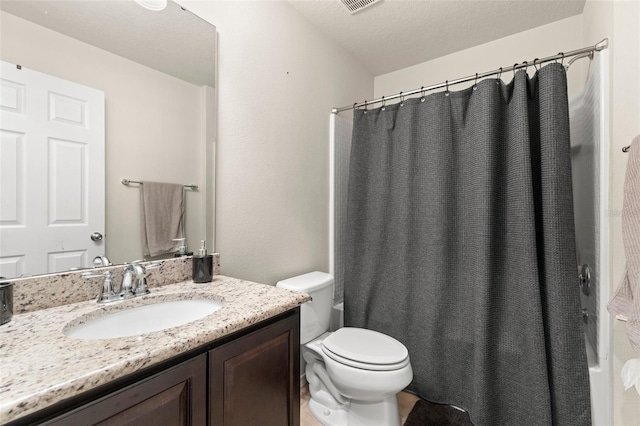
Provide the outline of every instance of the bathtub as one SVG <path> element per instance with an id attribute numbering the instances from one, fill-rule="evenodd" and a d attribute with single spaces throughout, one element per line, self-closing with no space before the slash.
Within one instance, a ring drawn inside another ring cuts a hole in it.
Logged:
<path id="1" fill-rule="evenodd" d="M 608 426 L 613 424 L 613 408 L 612 373 L 613 369 L 612 362 L 612 357 L 609 352 L 604 350 L 611 347 L 611 342 L 602 342 L 609 339 L 601 339 L 600 350 L 602 355 L 598 357 L 585 336 L 585 342 L 589 371 L 591 398 L 592 425 L 597 426 Z M 601 336 L 606 336 L 610 339 L 612 335 L 611 331 L 607 334 L 602 333 Z"/>

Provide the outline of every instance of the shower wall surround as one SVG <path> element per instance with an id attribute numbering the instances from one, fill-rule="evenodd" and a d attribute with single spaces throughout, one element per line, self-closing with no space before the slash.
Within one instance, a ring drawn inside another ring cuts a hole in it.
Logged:
<path id="1" fill-rule="evenodd" d="M 123 265 L 116 265 L 103 268 L 69 272 L 18 279 L 14 281 L 14 314 L 18 314 L 95 299 L 103 282 L 100 278 L 85 279 L 81 275 L 85 272 L 105 271 L 110 270 L 113 274 L 113 280 L 118 286 L 122 279 Z M 182 257 L 162 261 L 162 267 L 148 271 L 147 280 L 149 288 L 153 288 L 185 281 L 191 280 L 192 270 L 192 264 L 191 257 Z M 214 275 L 220 275 L 220 257 L 218 253 L 214 253 Z"/>
<path id="2" fill-rule="evenodd" d="M 582 307 L 587 310 L 585 333 L 597 359 L 600 354 L 598 339 L 598 333 L 600 310 L 600 282 L 601 278 L 600 227 L 599 213 L 601 204 L 600 195 L 600 163 L 600 146 L 602 142 L 600 138 L 601 92 L 601 58 L 599 54 L 594 58 L 590 74 L 583 91 L 570 99 L 571 153 L 573 177 L 574 205 L 576 232 L 576 245 L 579 265 L 588 264 L 591 270 L 591 283 L 589 295 L 581 294 Z"/>

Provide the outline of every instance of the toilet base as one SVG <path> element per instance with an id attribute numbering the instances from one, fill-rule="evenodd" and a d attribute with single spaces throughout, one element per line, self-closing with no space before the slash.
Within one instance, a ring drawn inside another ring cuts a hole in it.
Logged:
<path id="1" fill-rule="evenodd" d="M 312 399 L 309 402 L 309 408 L 313 415 L 317 419 L 325 426 L 401 426 L 396 396 L 394 395 L 381 401 L 375 402 L 359 401 L 351 400 L 348 407 L 342 407 L 335 409 L 327 407 Z"/>
<path id="2" fill-rule="evenodd" d="M 325 426 L 347 426 L 347 411 L 342 408 L 335 409 L 327 407 L 312 399 L 309 399 L 309 409 L 316 419 Z"/>

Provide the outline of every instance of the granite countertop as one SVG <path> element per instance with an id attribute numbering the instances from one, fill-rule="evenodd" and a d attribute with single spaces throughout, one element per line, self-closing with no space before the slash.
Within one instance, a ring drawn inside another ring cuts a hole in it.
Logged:
<path id="1" fill-rule="evenodd" d="M 15 315 L 10 323 L 0 326 L 0 423 L 6 423 L 129 374 L 209 343 L 221 337 L 294 308 L 311 299 L 306 294 L 218 275 L 211 283 L 199 284 L 188 281 L 156 288 L 149 295 L 113 304 L 99 305 L 93 300 Z M 64 328 L 70 322 L 77 323 L 79 317 L 90 319 L 150 299 L 154 301 L 191 299 L 192 298 L 207 298 L 225 302 L 221 309 L 201 319 L 181 326 L 137 336 L 100 340 L 81 340 L 68 337 L 62 333 Z"/>

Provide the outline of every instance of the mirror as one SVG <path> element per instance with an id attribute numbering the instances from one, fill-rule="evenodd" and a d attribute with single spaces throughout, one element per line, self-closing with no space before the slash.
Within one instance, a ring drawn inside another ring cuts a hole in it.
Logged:
<path id="1" fill-rule="evenodd" d="M 0 4 L 0 58 L 4 62 L 104 92 L 104 229 L 93 229 L 82 234 L 88 244 L 93 244 L 115 264 L 142 258 L 139 184 L 123 185 L 122 180 L 140 181 L 144 180 L 197 185 L 197 190 L 184 189 L 184 227 L 189 251 L 194 251 L 205 238 L 210 249 L 214 247 L 213 223 L 214 193 L 213 180 L 215 129 L 216 32 L 215 27 L 170 0 L 163 11 L 149 11 L 133 1 L 106 1 L 84 0 L 56 1 L 3 0 Z M 49 224 L 54 223 L 59 231 L 56 263 L 50 253 L 45 270 L 32 270 L 27 262 L 0 241 L 0 274 L 8 278 L 67 270 L 82 249 L 71 247 L 71 224 L 54 220 L 51 184 L 37 194 L 25 194 L 24 185 L 4 178 L 0 191 L 13 195 L 13 213 L 6 202 L 0 209 L 0 229 L 19 228 L 34 211 L 40 209 L 47 212 Z M 73 180 L 74 171 L 62 160 L 55 164 L 48 160 L 49 180 L 53 174 L 66 186 L 79 188 L 78 221 L 82 222 L 94 206 L 88 202 L 89 194 L 101 191 Z M 22 165 L 32 164 L 28 150 L 20 163 L 12 133 L 3 134 L 0 161 Z M 102 170 L 101 161 L 80 163 L 76 175 L 83 175 Z M 83 118 L 84 110 L 73 103 L 59 102 L 57 113 L 76 113 Z M 31 246 L 40 246 L 42 237 L 39 232 L 21 239 Z M 2 90 L 3 112 L 5 100 L 16 101 L 13 95 Z M 104 239 L 94 242 L 89 237 L 94 231 L 103 234 Z M 93 258 L 85 255 L 81 262 L 91 267 Z M 65 202 L 58 202 L 55 209 L 64 210 Z M 29 196 L 37 198 L 27 202 L 22 199 Z M 50 170 L 58 166 L 57 175 Z M 50 94 L 49 116 L 52 107 Z M 68 147 L 58 148 L 59 153 Z"/>

